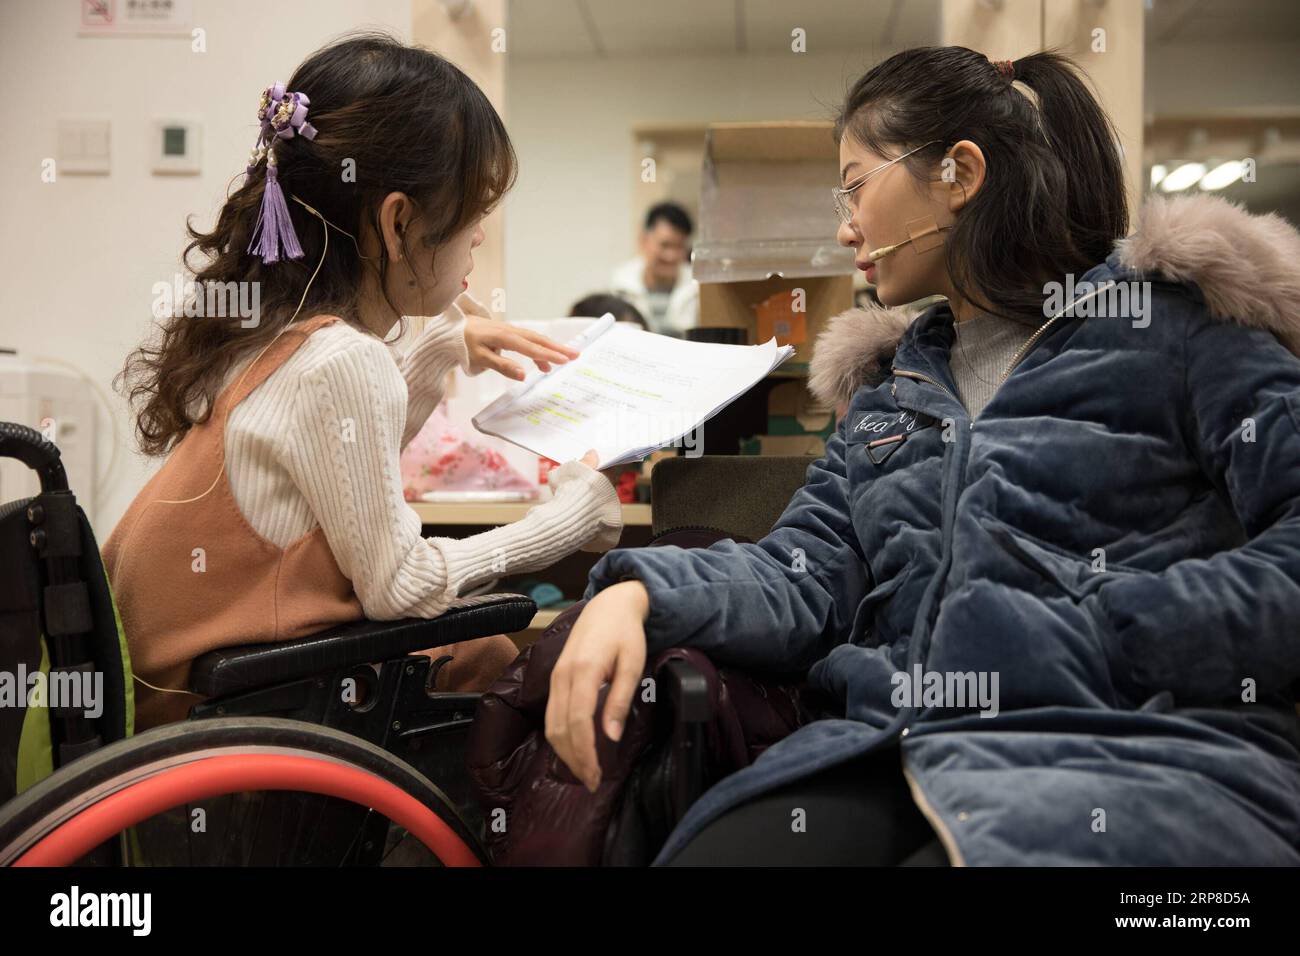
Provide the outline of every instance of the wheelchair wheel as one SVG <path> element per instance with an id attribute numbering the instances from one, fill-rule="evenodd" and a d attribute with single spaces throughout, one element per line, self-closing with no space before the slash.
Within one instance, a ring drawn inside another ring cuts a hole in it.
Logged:
<path id="1" fill-rule="evenodd" d="M 243 796 L 300 798 L 351 810 L 354 833 L 341 841 L 337 827 L 331 834 L 338 846 L 313 861 L 356 862 L 353 844 L 362 836 L 356 820 L 395 824 L 428 849 L 442 866 L 475 866 L 486 861 L 477 840 L 440 789 L 409 765 L 360 738 L 304 722 L 271 718 L 225 718 L 169 725 L 114 743 L 66 766 L 0 808 L 0 865 L 67 866 L 120 833 L 173 816 L 167 841 L 174 847 L 195 841 L 211 846 L 230 843 L 248 823 L 248 812 L 224 815 L 225 829 L 194 831 L 194 809 L 216 809 L 214 801 Z M 249 841 L 265 843 L 263 822 L 275 826 L 261 807 Z M 281 825 L 302 830 L 301 803 L 287 821 L 281 806 Z M 319 844 L 320 833 L 308 833 L 306 839 Z M 277 862 L 302 862 L 291 854 Z M 235 865 L 251 862 L 236 855 Z"/>

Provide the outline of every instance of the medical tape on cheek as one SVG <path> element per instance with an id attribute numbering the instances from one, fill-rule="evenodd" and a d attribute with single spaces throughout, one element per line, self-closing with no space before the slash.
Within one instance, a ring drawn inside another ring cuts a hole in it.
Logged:
<path id="1" fill-rule="evenodd" d="M 928 215 L 906 222 L 905 227 L 914 250 L 918 254 L 938 248 L 943 244 L 943 239 L 940 233 L 940 228 L 934 217 Z"/>

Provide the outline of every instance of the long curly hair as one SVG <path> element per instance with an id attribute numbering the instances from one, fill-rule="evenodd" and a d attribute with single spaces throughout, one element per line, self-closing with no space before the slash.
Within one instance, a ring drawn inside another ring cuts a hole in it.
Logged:
<path id="1" fill-rule="evenodd" d="M 310 96 L 310 119 L 318 135 L 275 141 L 279 182 L 286 196 L 300 198 L 337 226 L 360 238 L 364 224 L 379 235 L 378 209 L 383 197 L 395 191 L 409 196 L 430 224 L 427 241 L 436 247 L 485 215 L 514 184 L 518 162 L 503 122 L 482 91 L 460 69 L 431 51 L 403 44 L 383 33 L 349 34 L 313 53 L 295 70 L 286 88 Z M 359 325 L 358 302 L 365 268 L 377 269 L 379 287 L 386 290 L 387 257 L 364 262 L 354 242 L 336 235 L 327 245 L 323 223 L 292 199 L 287 206 L 305 256 L 268 265 L 246 251 L 256 225 L 266 183 L 266 164 L 256 167 L 226 199 L 210 232 L 186 223 L 190 240 L 182 257 L 197 299 L 212 291 L 251 282 L 258 291 L 258 320 L 250 326 L 240 315 L 196 317 L 178 305 L 156 325 L 151 340 L 130 354 L 114 383 L 132 404 L 138 446 L 148 455 L 165 455 L 194 425 L 207 421 L 226 375 L 242 359 L 263 349 L 295 315 L 334 314 Z M 400 320 L 400 311 L 384 292 L 387 305 Z M 251 120 L 256 91 L 248 91 Z"/>

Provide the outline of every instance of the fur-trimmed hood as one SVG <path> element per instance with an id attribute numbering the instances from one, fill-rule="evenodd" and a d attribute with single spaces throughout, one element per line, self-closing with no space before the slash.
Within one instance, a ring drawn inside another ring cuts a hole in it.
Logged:
<path id="1" fill-rule="evenodd" d="M 1153 197 L 1143 204 L 1134 233 L 1116 244 L 1117 265 L 1139 276 L 1154 276 L 1198 286 L 1211 317 L 1271 331 L 1295 354 L 1300 355 L 1300 233 L 1278 214 L 1252 215 L 1239 206 L 1216 196 L 1197 195 L 1171 198 Z M 863 384 L 878 384 L 887 374 L 888 365 L 906 328 L 919 313 L 911 309 L 878 307 L 851 309 L 831 319 L 816 341 L 810 365 L 809 389 L 822 401 L 833 406 L 846 403 Z"/>

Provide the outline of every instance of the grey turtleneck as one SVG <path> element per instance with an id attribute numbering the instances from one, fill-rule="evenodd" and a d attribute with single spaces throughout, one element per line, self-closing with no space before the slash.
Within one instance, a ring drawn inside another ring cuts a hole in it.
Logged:
<path id="1" fill-rule="evenodd" d="M 958 394 L 972 418 L 978 415 L 991 399 L 1001 383 L 1003 374 L 1018 350 L 1035 331 L 1033 327 L 999 316 L 980 313 L 964 321 L 954 323 L 955 336 L 950 355 L 950 369 L 958 389 Z"/>

